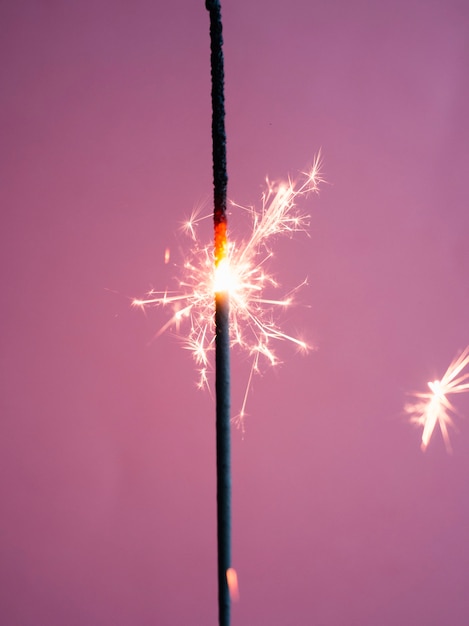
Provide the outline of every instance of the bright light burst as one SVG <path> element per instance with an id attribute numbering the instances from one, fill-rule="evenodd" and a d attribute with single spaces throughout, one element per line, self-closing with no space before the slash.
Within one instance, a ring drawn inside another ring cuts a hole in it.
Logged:
<path id="1" fill-rule="evenodd" d="M 192 353 L 199 371 L 199 388 L 208 387 L 208 374 L 210 370 L 210 354 L 214 348 L 214 297 L 217 292 L 228 291 L 230 300 L 230 326 L 231 344 L 239 347 L 251 357 L 251 369 L 239 417 L 242 422 L 245 412 L 247 397 L 253 374 L 259 371 L 261 358 L 271 365 L 276 365 L 279 361 L 272 344 L 276 340 L 289 341 L 301 350 L 308 351 L 308 346 L 302 339 L 289 335 L 282 331 L 277 321 L 277 313 L 291 305 L 295 293 L 305 281 L 280 298 L 268 298 L 266 292 L 280 287 L 268 268 L 269 262 L 273 255 L 271 245 L 276 236 L 306 231 L 310 218 L 297 208 L 297 199 L 317 190 L 323 179 L 321 173 L 321 156 L 319 152 L 309 172 L 304 174 L 300 182 L 272 183 L 267 180 L 267 189 L 262 198 L 261 210 L 231 204 L 249 213 L 252 223 L 252 230 L 248 239 L 240 242 L 228 241 L 227 255 L 215 269 L 213 244 L 203 246 L 198 237 L 197 226 L 205 217 L 199 219 L 195 213 L 184 225 L 184 230 L 192 239 L 192 247 L 183 265 L 183 276 L 179 279 L 178 289 L 172 292 L 151 290 L 144 299 L 134 299 L 132 305 L 143 308 L 150 306 L 170 306 L 174 313 L 158 332 L 158 336 L 172 326 L 178 330 L 185 323 L 188 328 L 185 345 Z"/>
<path id="2" fill-rule="evenodd" d="M 436 425 L 439 425 L 447 451 L 451 453 L 451 446 L 447 427 L 454 425 L 451 415 L 457 412 L 447 396 L 451 394 L 463 393 L 469 390 L 469 373 L 463 373 L 464 368 L 469 365 L 469 345 L 451 364 L 441 379 L 427 383 L 430 390 L 430 392 L 414 393 L 415 401 L 406 405 L 405 410 L 411 417 L 411 421 L 423 427 L 421 446 L 422 451 L 426 450 Z"/>

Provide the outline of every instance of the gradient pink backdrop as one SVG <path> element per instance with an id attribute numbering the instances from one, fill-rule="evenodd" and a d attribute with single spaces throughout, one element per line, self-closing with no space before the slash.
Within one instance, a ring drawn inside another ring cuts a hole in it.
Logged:
<path id="1" fill-rule="evenodd" d="M 286 328 L 303 331 L 318 350 L 304 357 L 281 345 L 282 367 L 255 380 L 245 432 L 233 431 L 233 563 L 239 574 L 241 599 L 233 608 L 232 625 L 407 626 L 466 626 L 469 622 L 469 397 L 457 398 L 461 415 L 449 457 L 438 432 L 425 455 L 419 449 L 419 434 L 402 413 L 406 395 L 442 373 L 456 353 L 469 343 L 468 173 L 469 169 L 469 8 L 466 1 L 227 1 L 223 3 L 226 72 L 229 196 L 244 205 L 258 202 L 265 177 L 295 176 L 322 146 L 327 186 L 303 206 L 312 212 L 311 236 L 278 244 L 280 281 L 290 286 L 309 276 L 299 307 L 289 313 Z M 217 624 L 216 587 L 214 412 L 212 397 L 196 390 L 194 364 L 173 333 L 151 340 L 168 315 L 154 309 L 146 317 L 130 307 L 130 298 L 169 285 L 177 269 L 163 263 L 164 248 L 170 245 L 176 264 L 186 243 L 176 230 L 195 205 L 211 206 L 210 88 L 208 17 L 203 2 L 24 1 L 0 4 L 1 164 L 1 262 L 0 622 L 6 626 L 107 626 Z M 233 406 L 239 406 L 247 363 L 233 354 Z M 235 232 L 238 216 L 233 210 L 230 225 Z"/>

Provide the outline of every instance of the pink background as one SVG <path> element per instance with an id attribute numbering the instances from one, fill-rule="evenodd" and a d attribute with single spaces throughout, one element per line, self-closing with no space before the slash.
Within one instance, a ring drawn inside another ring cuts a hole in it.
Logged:
<path id="1" fill-rule="evenodd" d="M 469 8 L 465 1 L 224 1 L 229 196 L 241 204 L 258 203 L 265 177 L 295 176 L 322 146 L 327 185 L 302 207 L 312 213 L 311 236 L 278 243 L 278 278 L 289 287 L 308 276 L 310 284 L 299 294 L 303 305 L 289 311 L 285 329 L 302 331 L 318 349 L 305 357 L 281 345 L 282 366 L 255 380 L 245 432 L 233 431 L 233 563 L 239 575 L 241 599 L 233 608 L 232 625 L 404 626 L 469 624 L 469 397 L 457 397 L 459 433 L 452 433 L 454 455 L 448 456 L 438 432 L 424 455 L 419 448 L 420 431 L 409 424 L 403 410 L 409 390 L 424 389 L 468 343 Z M 152 309 L 146 317 L 130 307 L 131 297 L 171 285 L 178 268 L 163 263 L 164 248 L 171 247 L 173 263 L 181 262 L 185 241 L 177 227 L 196 205 L 211 207 L 210 87 L 208 17 L 203 1 L 24 1 L 0 4 L 1 164 L 1 254 L 0 621 L 7 626 L 100 626 L 216 624 L 216 588 L 214 410 L 211 395 L 196 391 L 194 364 L 174 332 L 151 341 L 169 312 Z M 246 358 L 233 353 L 233 407 L 239 407 L 246 377 Z M 233 210 L 230 225 L 235 231 L 238 217 Z"/>

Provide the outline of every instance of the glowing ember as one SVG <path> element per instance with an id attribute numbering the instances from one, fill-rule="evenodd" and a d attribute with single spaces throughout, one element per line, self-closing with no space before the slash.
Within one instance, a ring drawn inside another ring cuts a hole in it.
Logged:
<path id="1" fill-rule="evenodd" d="M 236 570 L 233 568 L 228 568 L 226 574 L 228 587 L 230 595 L 231 601 L 239 601 L 239 588 L 237 574 Z"/>
<path id="2" fill-rule="evenodd" d="M 451 394 L 462 393 L 469 390 L 469 373 L 462 374 L 463 369 L 469 364 L 469 345 L 451 364 L 441 379 L 427 383 L 430 390 L 430 392 L 414 393 L 415 402 L 406 405 L 405 410 L 411 417 L 411 421 L 423 427 L 421 447 L 422 451 L 426 450 L 436 425 L 439 425 L 447 451 L 451 453 L 451 448 L 448 431 L 448 426 L 453 426 L 451 414 L 457 412 L 447 397 Z"/>
<path id="3" fill-rule="evenodd" d="M 209 354 L 214 348 L 213 318 L 215 293 L 228 291 L 230 302 L 230 321 L 231 343 L 246 351 L 251 358 L 251 371 L 239 418 L 243 419 L 249 387 L 253 374 L 259 370 L 259 362 L 262 357 L 271 365 L 279 363 L 271 343 L 275 340 L 287 340 L 306 352 L 308 345 L 302 340 L 283 332 L 275 320 L 276 311 L 291 306 L 295 292 L 304 282 L 279 299 L 267 298 L 265 292 L 269 289 L 278 289 L 279 285 L 267 268 L 272 253 L 270 245 L 275 236 L 305 231 L 308 225 L 308 217 L 299 211 L 296 203 L 299 197 L 318 191 L 318 186 L 323 180 L 320 170 L 321 161 L 319 152 L 309 173 L 305 173 L 301 183 L 268 184 L 262 199 L 262 208 L 258 210 L 234 205 L 250 214 L 252 221 L 252 232 L 246 241 L 226 243 L 225 223 L 220 225 L 224 231 L 216 234 L 217 259 L 215 259 L 213 245 L 201 246 L 197 233 L 197 225 L 202 219 L 193 215 L 184 226 L 185 232 L 192 238 L 193 246 L 184 264 L 184 272 L 177 291 L 171 292 L 150 291 L 144 299 L 135 299 L 132 304 L 139 307 L 171 305 L 173 312 L 172 318 L 159 330 L 158 335 L 172 326 L 178 328 L 183 321 L 187 321 L 188 333 L 185 342 L 187 348 L 191 350 L 199 370 L 199 387 L 208 386 Z"/>

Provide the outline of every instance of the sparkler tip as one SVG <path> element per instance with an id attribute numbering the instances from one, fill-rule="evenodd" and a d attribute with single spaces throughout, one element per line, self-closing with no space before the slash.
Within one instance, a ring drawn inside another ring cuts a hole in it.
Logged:
<path id="1" fill-rule="evenodd" d="M 197 227 L 206 217 L 199 217 L 199 209 L 195 209 L 189 219 L 182 225 L 182 229 L 191 239 L 193 243 L 190 253 L 182 264 L 184 272 L 177 291 L 152 291 L 143 298 L 135 298 L 131 305 L 145 310 L 150 306 L 172 306 L 172 315 L 159 331 L 157 337 L 170 327 L 178 329 L 187 321 L 189 329 L 185 345 L 192 353 L 199 371 L 199 389 L 209 388 L 208 374 L 210 370 L 209 356 L 214 347 L 212 335 L 214 299 L 228 295 L 230 302 L 230 328 L 231 344 L 248 353 L 253 362 L 248 384 L 249 389 L 253 373 L 260 372 L 259 359 L 273 366 L 280 362 L 272 347 L 275 340 L 291 342 L 299 352 L 307 352 L 310 348 L 303 339 L 284 333 L 275 320 L 275 313 L 292 305 L 296 291 L 307 282 L 305 281 L 281 298 L 269 298 L 268 290 L 278 289 L 279 285 L 267 266 L 273 255 L 271 243 L 277 236 L 306 232 L 310 218 L 298 209 L 299 199 L 316 190 L 322 179 L 320 172 L 321 152 L 314 158 L 312 168 L 297 182 L 289 178 L 283 183 L 267 181 L 267 188 L 262 197 L 262 205 L 259 211 L 252 207 L 240 207 L 248 212 L 252 218 L 251 231 L 245 240 L 228 242 L 226 214 L 215 215 L 215 248 L 200 243 Z M 246 396 L 238 423 L 244 424 Z M 165 264 L 169 262 L 171 256 L 169 246 L 164 253 Z"/>

